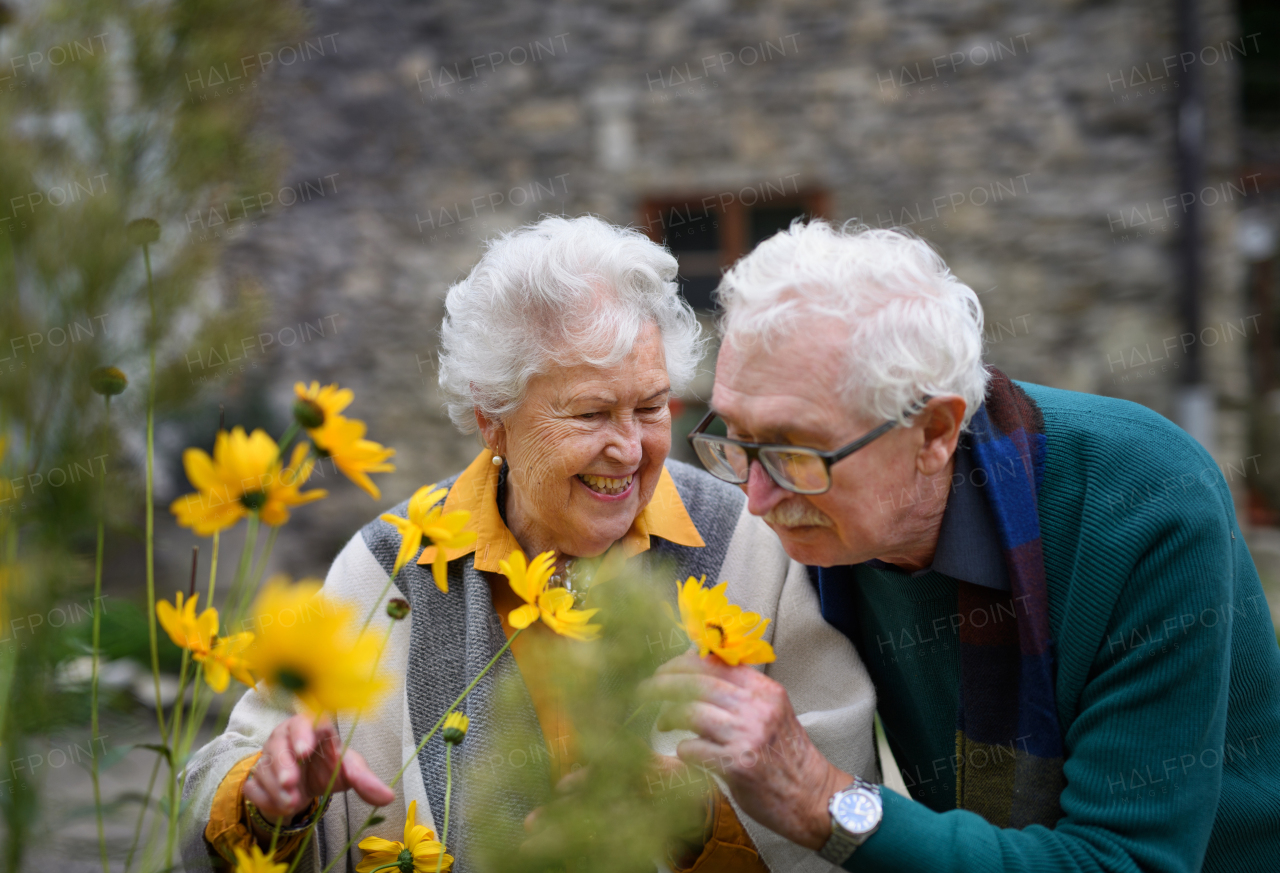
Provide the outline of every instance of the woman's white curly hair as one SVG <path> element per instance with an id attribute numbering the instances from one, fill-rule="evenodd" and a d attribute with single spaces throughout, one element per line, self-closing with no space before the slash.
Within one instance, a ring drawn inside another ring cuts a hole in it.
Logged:
<path id="1" fill-rule="evenodd" d="M 672 392 L 679 393 L 692 379 L 703 352 L 702 329 L 676 284 L 677 262 L 669 252 L 636 229 L 613 226 L 593 216 L 570 218 L 551 216 L 491 240 L 478 264 L 446 293 L 446 315 L 442 325 L 439 379 L 451 420 L 464 434 L 476 431 L 475 409 L 497 421 L 515 411 L 523 400 L 529 379 L 553 367 L 584 363 L 604 367 L 616 365 L 629 354 L 637 338 L 651 323 L 660 330 Z"/>

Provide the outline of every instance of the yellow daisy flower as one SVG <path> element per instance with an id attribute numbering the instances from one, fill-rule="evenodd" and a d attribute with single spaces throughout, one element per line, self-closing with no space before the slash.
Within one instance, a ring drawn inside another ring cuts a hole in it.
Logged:
<path id="1" fill-rule="evenodd" d="M 462 530 L 470 519 L 470 513 L 463 510 L 443 514 L 443 507 L 436 505 L 447 495 L 447 490 L 431 485 L 418 489 L 410 499 L 407 509 L 407 519 L 390 513 L 381 515 L 381 519 L 395 526 L 401 534 L 401 544 L 392 573 L 393 578 L 402 567 L 417 555 L 424 535 L 437 547 L 432 569 L 435 584 L 442 593 L 448 593 L 446 549 L 462 548 L 474 542 L 477 536 L 476 532 Z"/>
<path id="2" fill-rule="evenodd" d="M 394 465 L 385 462 L 395 454 L 395 450 L 364 438 L 367 426 L 361 421 L 344 417 L 340 414 L 353 400 L 353 392 L 349 389 L 339 389 L 335 383 L 321 388 L 318 382 L 313 381 L 309 388 L 298 382 L 295 386 L 295 392 L 301 403 L 310 403 L 311 421 L 318 420 L 322 423 L 314 427 L 307 427 L 307 432 L 321 457 L 330 457 L 340 471 L 375 499 L 380 499 L 380 490 L 367 474 L 371 472 L 394 472 Z"/>
<path id="3" fill-rule="evenodd" d="M 245 852 L 241 847 L 234 847 L 234 853 L 236 858 L 235 873 L 284 873 L 288 868 L 288 863 L 274 863 L 262 850 L 256 843 L 250 846 L 250 852 Z"/>
<path id="4" fill-rule="evenodd" d="M 325 490 L 299 491 L 312 472 L 315 460 L 305 457 L 310 451 L 305 444 L 296 446 L 289 466 L 281 468 L 278 445 L 265 431 L 258 429 L 248 436 L 238 425 L 230 432 L 218 433 L 212 458 L 199 448 L 189 448 L 184 452 L 183 461 L 187 476 L 198 492 L 181 497 L 170 506 L 180 525 L 192 528 L 199 536 L 207 536 L 230 527 L 252 512 L 256 512 L 263 523 L 274 526 L 282 525 L 289 519 L 289 508 L 323 498 L 328 494 Z"/>
<path id="5" fill-rule="evenodd" d="M 511 588 L 526 604 L 510 612 L 508 620 L 514 628 L 523 629 L 539 619 L 556 633 L 576 640 L 585 641 L 597 639 L 602 626 L 587 623 L 599 609 L 577 610 L 572 594 L 562 588 L 547 588 L 555 563 L 554 551 L 543 552 L 528 563 L 521 550 L 514 550 L 507 559 L 499 561 L 499 571 L 508 578 Z"/>
<path id="6" fill-rule="evenodd" d="M 250 611 L 257 633 L 243 655 L 246 668 L 272 687 L 289 691 L 313 714 L 363 710 L 373 704 L 385 689 L 385 683 L 373 674 L 381 645 L 372 635 L 359 635 L 356 607 L 318 595 L 322 584 L 317 580 L 304 580 L 292 585 L 285 576 L 278 575 L 269 580 Z"/>
<path id="7" fill-rule="evenodd" d="M 218 629 L 219 620 L 217 610 L 212 607 L 207 608 L 197 616 L 196 612 L 199 593 L 184 602 L 183 592 L 176 592 L 174 605 L 164 600 L 156 603 L 156 615 L 162 627 L 177 646 L 197 654 L 207 654 L 213 645 Z"/>
<path id="8" fill-rule="evenodd" d="M 331 418 L 339 416 L 354 399 L 354 392 L 350 389 L 339 389 L 336 383 L 321 387 L 318 381 L 312 381 L 308 387 L 301 382 L 295 383 L 295 393 L 299 401 L 311 404 L 321 420 L 326 422 Z"/>
<path id="9" fill-rule="evenodd" d="M 253 687 L 255 682 L 243 654 L 252 643 L 255 635 L 251 632 L 244 632 L 217 639 L 207 655 L 196 655 L 196 659 L 204 664 L 204 679 L 211 689 L 218 693 L 225 691 L 232 676 L 249 687 Z"/>
<path id="10" fill-rule="evenodd" d="M 441 870 L 450 870 L 454 859 L 445 853 L 444 845 L 435 839 L 435 833 L 425 826 L 416 824 L 416 800 L 410 802 L 405 822 L 403 842 L 392 841 L 374 836 L 365 838 L 357 845 L 366 854 L 356 868 L 357 873 L 368 873 L 380 869 L 394 869 L 398 873 L 435 873 L 438 864 Z"/>
<path id="11" fill-rule="evenodd" d="M 157 617 L 161 625 L 176 645 L 191 652 L 194 660 L 204 665 L 204 680 L 214 691 L 220 693 L 226 690 L 231 675 L 252 688 L 254 681 L 241 654 L 251 643 L 254 634 L 247 632 L 218 638 L 219 617 L 216 608 L 209 607 L 197 616 L 196 612 L 199 593 L 184 601 L 182 591 L 175 594 L 175 605 L 163 600 L 156 604 Z"/>
<path id="12" fill-rule="evenodd" d="M 730 665 L 771 663 L 776 659 L 771 644 L 761 638 L 769 621 L 756 613 L 743 611 L 740 607 L 729 603 L 724 593 L 728 582 L 723 582 L 711 589 L 704 588 L 705 576 L 698 580 L 691 575 L 679 589 L 678 600 L 682 627 L 692 642 L 697 645 L 701 657 L 714 654 Z"/>

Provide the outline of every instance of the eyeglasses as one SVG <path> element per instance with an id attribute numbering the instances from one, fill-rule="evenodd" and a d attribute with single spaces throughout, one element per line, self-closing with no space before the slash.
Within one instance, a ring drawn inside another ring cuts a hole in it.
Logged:
<path id="1" fill-rule="evenodd" d="M 830 466 L 864 447 L 896 426 L 896 421 L 887 421 L 860 438 L 834 451 L 826 451 L 800 446 L 752 443 L 704 433 L 717 414 L 711 409 L 687 438 L 707 471 L 721 480 L 735 484 L 747 483 L 751 463 L 758 459 L 765 470 L 779 487 L 794 493 L 809 495 L 825 493 L 832 485 Z"/>

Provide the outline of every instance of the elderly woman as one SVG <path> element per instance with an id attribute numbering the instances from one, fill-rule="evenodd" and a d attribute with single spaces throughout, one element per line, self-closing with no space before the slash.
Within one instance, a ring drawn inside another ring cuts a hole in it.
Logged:
<path id="1" fill-rule="evenodd" d="M 555 551 L 558 576 L 572 583 L 574 561 L 619 549 L 630 562 L 664 559 L 686 575 L 729 581 L 729 599 L 772 620 L 767 629 L 778 659 L 764 670 L 786 688 L 805 730 L 822 751 L 848 771 L 874 778 L 876 764 L 871 725 L 875 697 L 866 673 L 848 640 L 824 623 L 805 568 L 788 559 L 771 530 L 748 512 L 740 490 L 667 457 L 671 443 L 670 398 L 687 385 L 701 356 L 700 325 L 677 291 L 675 258 L 639 233 L 594 219 L 552 217 L 494 240 L 470 275 L 448 291 L 439 374 L 453 422 L 464 432 L 479 432 L 486 446 L 466 470 L 447 482 L 444 510 L 468 510 L 475 544 L 448 552 L 448 594 L 438 591 L 430 573 L 434 548 L 400 572 L 388 597 L 404 597 L 413 607 L 409 619 L 393 627 L 381 663 L 398 688 L 377 711 L 365 714 L 345 756 L 338 757 L 343 737 L 353 736 L 350 721 L 313 725 L 262 688 L 249 690 L 235 708 L 226 732 L 194 755 L 185 792 L 190 808 L 184 853 L 188 870 L 271 839 L 265 823 L 282 819 L 288 827 L 277 848 L 281 858 L 297 851 L 300 840 L 289 836 L 316 815 L 315 800 L 336 770 L 336 792 L 298 868 L 319 871 L 332 861 L 376 806 L 386 819 L 366 832 L 397 841 L 411 801 L 419 823 L 439 833 L 446 790 L 442 744 L 428 743 L 393 790 L 387 787 L 421 738 L 513 632 L 506 620 L 514 595 L 498 572 L 500 561 L 518 547 L 527 555 Z M 478 731 L 530 730 L 546 744 L 550 780 L 572 766 L 572 732 L 529 669 L 522 636 L 467 700 Z M 816 857 L 756 825 L 713 790 L 700 845 L 674 847 L 673 866 L 704 871 L 827 869 Z M 362 615 L 377 602 L 393 568 L 400 537 L 392 525 L 378 519 L 365 526 L 336 558 L 325 584 L 326 593 L 358 604 Z M 448 837 L 456 871 L 475 869 L 470 850 L 496 835 L 479 833 L 455 812 Z M 521 676 L 529 691 L 520 707 L 493 705 L 501 675 Z M 513 794 L 508 803 L 515 831 L 533 803 Z M 353 848 L 335 869 L 352 868 L 362 853 Z M 383 608 L 374 620 L 386 627 Z"/>

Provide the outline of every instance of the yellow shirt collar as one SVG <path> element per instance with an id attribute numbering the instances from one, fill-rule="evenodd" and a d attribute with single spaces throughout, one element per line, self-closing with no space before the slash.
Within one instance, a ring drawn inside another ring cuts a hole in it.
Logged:
<path id="1" fill-rule="evenodd" d="M 492 452 L 486 448 L 455 481 L 446 498 L 443 509 L 445 513 L 461 510 L 471 512 L 471 517 L 464 530 L 476 531 L 476 543 L 466 547 L 445 550 L 448 561 L 475 552 L 477 570 L 498 572 L 500 562 L 519 546 L 502 519 L 497 504 L 497 492 L 500 469 L 492 463 Z M 627 558 L 650 549 L 650 537 L 656 536 L 679 545 L 701 547 L 706 546 L 682 501 L 670 473 L 664 468 L 651 500 L 639 514 L 628 531 L 614 547 L 622 549 Z M 417 563 L 423 565 L 432 563 L 436 554 L 436 546 L 425 548 Z"/>

